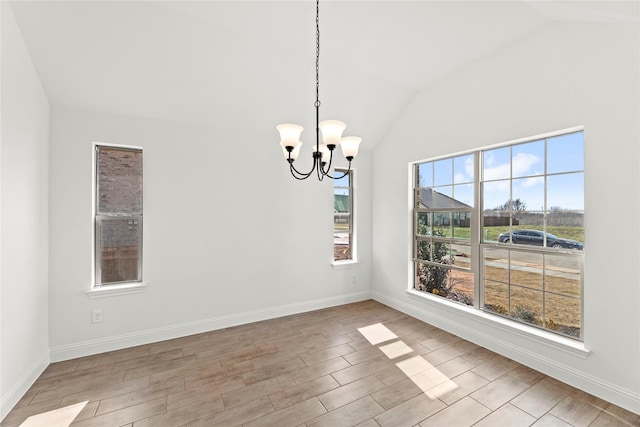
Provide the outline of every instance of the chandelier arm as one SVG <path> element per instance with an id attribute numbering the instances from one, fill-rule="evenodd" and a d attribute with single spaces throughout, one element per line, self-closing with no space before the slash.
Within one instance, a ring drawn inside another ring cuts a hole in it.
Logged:
<path id="1" fill-rule="evenodd" d="M 323 169 L 322 167 L 322 171 L 323 175 L 331 176 L 329 174 L 332 165 L 333 151 L 332 149 L 330 152 L 330 156 L 328 164 L 325 171 L 324 167 Z"/>
<path id="2" fill-rule="evenodd" d="M 335 180 L 343 178 L 348 175 L 351 171 L 351 161 L 349 161 L 348 168 L 345 172 L 345 173 L 340 176 L 334 177 L 328 174 L 325 176 L 328 176 L 330 178 Z"/>
<path id="3" fill-rule="evenodd" d="M 312 168 L 308 173 L 304 173 L 299 171 L 293 166 L 293 162 L 290 163 L 290 170 L 293 176 L 297 179 L 302 180 L 306 179 L 313 174 L 313 173 L 316 168 L 316 163 L 314 158 L 314 162 Z"/>
<path id="4" fill-rule="evenodd" d="M 322 164 L 318 164 L 317 173 L 317 177 L 319 181 L 323 181 L 323 180 L 326 175 L 325 175 L 321 165 Z"/>
<path id="5" fill-rule="evenodd" d="M 310 173 L 306 174 L 301 174 L 291 166 L 290 169 L 292 175 L 295 179 L 300 180 L 304 180 L 308 178 L 311 174 L 313 171 L 313 169 Z M 300 175 L 295 175 L 298 174 Z"/>
<path id="6" fill-rule="evenodd" d="M 295 178 L 299 180 L 303 180 L 308 178 L 313 173 L 315 168 L 316 168 L 316 160 L 314 156 L 314 162 L 312 168 L 308 173 L 304 173 L 297 170 L 293 164 L 294 160 L 291 157 L 291 152 L 289 152 L 289 157 L 287 160 L 290 166 L 290 171 L 292 175 Z"/>

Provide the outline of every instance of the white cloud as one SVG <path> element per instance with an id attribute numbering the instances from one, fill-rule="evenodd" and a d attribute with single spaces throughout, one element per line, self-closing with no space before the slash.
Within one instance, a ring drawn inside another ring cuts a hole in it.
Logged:
<path id="1" fill-rule="evenodd" d="M 493 184 L 493 185 L 489 187 L 490 186 L 485 186 L 485 188 L 489 190 L 494 192 L 498 192 L 502 193 L 506 191 L 507 193 L 510 189 L 510 185 L 509 181 L 499 181 L 491 184 Z"/>
<path id="2" fill-rule="evenodd" d="M 533 166 L 539 162 L 540 158 L 532 154 L 526 153 L 518 153 L 513 159 L 513 163 L 512 168 L 514 176 L 519 176 L 528 175 L 532 174 L 531 170 Z"/>
<path id="3" fill-rule="evenodd" d="M 541 185 L 545 182 L 543 177 L 533 177 L 531 178 L 527 178 L 521 181 L 520 185 L 525 188 L 529 188 L 534 187 L 537 185 Z"/>
<path id="4" fill-rule="evenodd" d="M 530 175 L 533 168 L 541 159 L 535 155 L 527 153 L 519 153 L 513 157 L 511 168 L 513 176 L 519 176 Z M 484 180 L 505 179 L 510 176 L 510 167 L 509 163 L 496 164 L 495 157 L 490 154 L 485 157 Z"/>
<path id="5" fill-rule="evenodd" d="M 472 157 L 466 159 L 464 164 L 465 168 L 465 173 L 466 171 L 467 176 L 473 180 L 474 174 L 474 162 Z"/>
<path id="6" fill-rule="evenodd" d="M 503 164 L 486 168 L 484 170 L 484 180 L 504 179 L 509 177 L 509 163 Z"/>

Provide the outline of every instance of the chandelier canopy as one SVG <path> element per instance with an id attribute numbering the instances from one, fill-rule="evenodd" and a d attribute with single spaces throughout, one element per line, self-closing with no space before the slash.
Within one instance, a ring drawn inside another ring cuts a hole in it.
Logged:
<path id="1" fill-rule="evenodd" d="M 301 172 L 294 167 L 294 162 L 298 157 L 303 144 L 300 140 L 300 136 L 303 130 L 302 126 L 295 124 L 281 124 L 277 126 L 280 136 L 280 143 L 282 147 L 285 160 L 289 163 L 291 173 L 296 179 L 303 180 L 311 176 L 315 171 L 318 178 L 321 182 L 327 176 L 333 179 L 338 179 L 347 175 L 351 169 L 351 162 L 357 155 L 361 138 L 354 136 L 343 137 L 342 134 L 346 127 L 346 123 L 336 120 L 329 120 L 319 121 L 319 109 L 321 104 L 319 98 L 319 65 L 320 43 L 319 16 L 319 0 L 316 0 L 316 99 L 314 104 L 316 112 L 316 142 L 312 152 L 313 164 L 310 172 Z M 331 176 L 330 172 L 332 164 L 334 150 L 340 144 L 343 155 L 349 163 L 347 171 L 342 175 L 338 177 Z M 320 133 L 322 133 L 322 144 L 320 140 Z"/>

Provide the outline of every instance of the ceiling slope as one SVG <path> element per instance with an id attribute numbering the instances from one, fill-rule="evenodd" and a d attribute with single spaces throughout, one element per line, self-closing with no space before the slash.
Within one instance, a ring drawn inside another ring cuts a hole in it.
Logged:
<path id="1" fill-rule="evenodd" d="M 315 87 L 315 6 L 311 1 L 12 1 L 12 8 L 51 104 L 131 116 L 211 125 L 217 122 L 257 126 L 271 131 L 278 122 L 291 121 L 313 128 Z M 628 7 L 603 9 L 600 4 L 593 6 L 539 5 L 535 2 L 453 1 L 325 1 L 320 8 L 321 44 L 320 78 L 321 118 L 339 118 L 351 125 L 350 132 L 364 137 L 363 149 L 375 143 L 417 90 L 551 21 L 559 19 L 576 19 L 576 10 L 590 20 L 597 12 L 609 19 L 629 15 Z"/>

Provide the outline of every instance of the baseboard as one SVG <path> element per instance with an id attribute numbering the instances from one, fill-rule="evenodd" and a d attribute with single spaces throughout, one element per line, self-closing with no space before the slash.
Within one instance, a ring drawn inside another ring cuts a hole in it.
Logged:
<path id="1" fill-rule="evenodd" d="M 49 353 L 45 353 L 40 358 L 15 384 L 11 386 L 7 392 L 2 394 L 1 398 L 0 413 L 0 421 L 2 421 L 5 417 L 21 399 L 44 371 L 50 363 Z"/>
<path id="2" fill-rule="evenodd" d="M 640 394 L 618 386 L 588 373 L 581 371 L 540 354 L 533 353 L 528 349 L 519 346 L 508 340 L 503 340 L 469 327 L 460 324 L 450 318 L 438 315 L 428 310 L 422 310 L 413 305 L 401 300 L 390 297 L 377 291 L 372 291 L 372 299 L 425 322 L 440 328 L 541 372 L 579 389 L 640 415 Z"/>
<path id="3" fill-rule="evenodd" d="M 217 317 L 165 327 L 65 345 L 50 348 L 51 361 L 56 362 L 141 345 L 162 341 L 249 323 L 260 321 L 346 304 L 370 299 L 372 293 L 368 290 L 360 292 L 273 307 L 259 310 Z"/>

